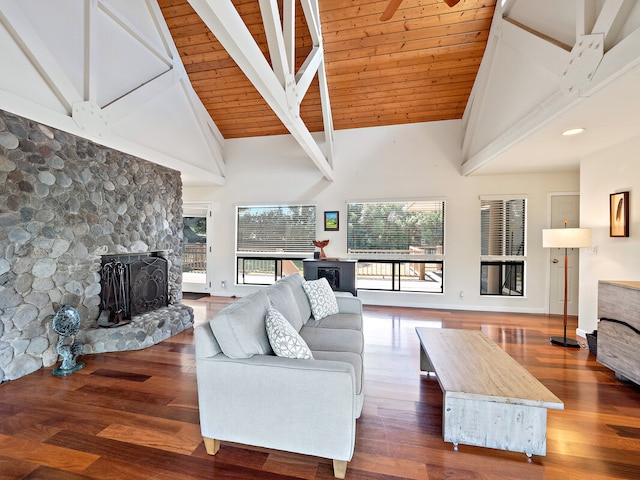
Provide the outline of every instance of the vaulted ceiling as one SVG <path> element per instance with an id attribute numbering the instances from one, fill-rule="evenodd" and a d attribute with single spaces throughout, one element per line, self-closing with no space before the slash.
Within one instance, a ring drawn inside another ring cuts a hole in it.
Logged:
<path id="1" fill-rule="evenodd" d="M 451 8 L 452 0 L 99 0 L 66 2 L 64 8 L 47 0 L 1 0 L 0 5 L 0 108 L 181 171 L 185 185 L 225 185 L 225 145 L 229 139 L 289 133 L 301 148 L 296 152 L 302 163 L 311 160 L 327 180 L 334 179 L 333 154 L 341 154 L 340 135 L 334 143 L 334 130 L 452 119 L 451 127 L 460 129 L 461 175 L 577 171 L 582 157 L 637 135 L 640 106 L 640 2 L 631 0 L 461 0 Z M 559 135 L 564 128 L 585 126 L 585 134 L 568 139 Z M 389 21 L 380 18 L 391 1 L 400 5 Z"/>
<path id="2" fill-rule="evenodd" d="M 442 0 L 404 0 L 391 19 L 382 22 L 381 17 L 390 0 L 320 0 L 318 4 L 333 128 L 343 129 L 462 118 L 484 52 L 495 7 L 495 0 L 464 0 L 451 8 Z M 160 0 L 159 4 L 193 87 L 225 138 L 233 138 L 288 133 L 286 128 L 187 0 Z M 233 0 L 233 4 L 265 56 L 272 65 L 259 0 Z M 310 131 L 323 131 L 323 119 L 317 75 L 300 105 L 300 116 Z M 295 71 L 299 70 L 311 51 L 313 43 L 302 9 L 296 0 Z M 285 18 L 279 1 L 280 17 Z"/>

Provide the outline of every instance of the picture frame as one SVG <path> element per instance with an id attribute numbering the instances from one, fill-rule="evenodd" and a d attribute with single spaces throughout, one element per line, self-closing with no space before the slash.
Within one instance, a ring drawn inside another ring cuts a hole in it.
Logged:
<path id="1" fill-rule="evenodd" d="M 339 231 L 339 211 L 324 211 L 324 231 Z"/>
<path id="2" fill-rule="evenodd" d="M 610 194 L 610 237 L 629 237 L 629 191 L 624 192 L 614 193 Z"/>

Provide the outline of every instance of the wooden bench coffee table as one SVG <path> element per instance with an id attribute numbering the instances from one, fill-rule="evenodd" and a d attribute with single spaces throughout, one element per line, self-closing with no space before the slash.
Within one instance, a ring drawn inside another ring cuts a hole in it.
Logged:
<path id="1" fill-rule="evenodd" d="M 547 409 L 564 409 L 564 404 L 550 391 L 507 353 L 480 331 L 452 329 L 415 328 L 421 344 L 420 370 L 435 373 L 443 393 L 443 435 L 444 441 L 453 443 L 456 451 L 459 443 L 525 453 L 530 458 L 532 454 L 546 455 L 546 427 Z"/>

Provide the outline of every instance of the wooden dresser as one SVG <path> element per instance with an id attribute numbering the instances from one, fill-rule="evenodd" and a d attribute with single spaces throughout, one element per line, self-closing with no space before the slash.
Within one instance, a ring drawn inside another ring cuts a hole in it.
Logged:
<path id="1" fill-rule="evenodd" d="M 598 288 L 598 315 L 599 319 L 597 345 L 597 360 L 601 363 L 614 371 L 619 379 L 631 381 L 640 385 L 640 281 L 599 281 Z"/>

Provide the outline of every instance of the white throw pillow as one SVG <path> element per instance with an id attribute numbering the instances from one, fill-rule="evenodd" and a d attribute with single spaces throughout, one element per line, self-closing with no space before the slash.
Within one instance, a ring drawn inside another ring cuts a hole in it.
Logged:
<path id="1" fill-rule="evenodd" d="M 303 288 L 308 296 L 313 316 L 315 320 L 320 320 L 325 317 L 339 313 L 339 309 L 335 295 L 326 278 L 323 278 L 316 280 L 307 281 L 303 283 Z"/>
<path id="2" fill-rule="evenodd" d="M 265 323 L 267 335 L 272 348 L 276 355 L 282 357 L 304 359 L 313 359 L 313 354 L 304 340 L 280 312 L 270 307 L 265 318 Z"/>

